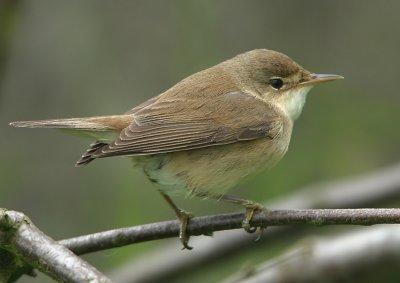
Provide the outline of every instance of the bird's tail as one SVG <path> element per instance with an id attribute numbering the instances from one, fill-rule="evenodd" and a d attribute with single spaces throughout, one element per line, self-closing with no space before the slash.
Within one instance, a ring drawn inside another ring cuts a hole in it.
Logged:
<path id="1" fill-rule="evenodd" d="M 9 126 L 25 128 L 54 128 L 64 130 L 72 134 L 80 136 L 93 138 L 97 140 L 90 147 L 78 161 L 76 164 L 78 166 L 87 164 L 96 158 L 93 155 L 94 152 L 104 146 L 108 145 L 108 142 L 115 138 L 115 136 L 119 134 L 120 131 L 128 126 L 133 122 L 133 115 L 114 115 L 112 116 L 104 116 L 80 118 L 58 119 L 44 120 L 11 122 Z"/>
<path id="2" fill-rule="evenodd" d="M 113 115 L 111 116 L 103 116 L 80 118 L 56 119 L 46 120 L 24 121 L 20 121 L 12 122 L 8 125 L 15 127 L 28 128 L 53 128 L 64 129 L 79 130 L 99 132 L 106 131 L 106 132 L 113 131 L 119 131 L 126 127 L 131 123 L 133 119 L 132 115 Z"/>

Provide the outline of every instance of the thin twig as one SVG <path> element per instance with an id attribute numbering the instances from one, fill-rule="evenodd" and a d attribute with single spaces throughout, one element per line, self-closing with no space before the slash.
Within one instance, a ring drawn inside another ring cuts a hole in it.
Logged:
<path id="1" fill-rule="evenodd" d="M 150 282 L 159 280 L 172 279 L 194 269 L 199 265 L 210 264 L 239 252 L 248 247 L 254 246 L 254 236 L 248 234 L 238 230 L 234 230 L 221 233 L 217 233 L 212 239 L 207 237 L 195 238 L 190 241 L 195 249 L 189 252 L 180 251 L 179 243 L 170 243 L 154 252 L 147 253 L 140 257 L 136 257 L 113 271 L 109 276 L 118 282 Z M 300 189 L 290 196 L 264 203 L 266 208 L 350 208 L 374 206 L 396 199 L 400 196 L 400 162 L 390 167 L 384 168 L 345 180 L 322 184 L 317 184 Z M 279 239 L 281 235 L 298 232 L 305 230 L 292 226 L 272 227 L 264 231 L 261 241 L 272 244 L 275 239 Z"/>
<path id="2" fill-rule="evenodd" d="M 112 281 L 102 274 L 96 269 L 64 247 L 53 240 L 42 232 L 23 214 L 19 212 L 11 211 L 0 209 L 0 247 L 8 251 L 22 261 L 28 264 L 59 281 L 64 282 L 110 282 Z"/>
<path id="3" fill-rule="evenodd" d="M 262 227 L 305 224 L 314 225 L 370 225 L 386 223 L 387 224 L 400 224 L 400 209 L 311 209 L 289 210 L 269 210 L 265 212 L 257 214 L 253 217 L 251 224 L 255 226 Z M 175 237 L 179 235 L 179 221 L 166 221 L 133 227 L 112 230 L 74 238 L 58 242 L 63 245 L 75 253 L 80 254 L 118 247 L 130 244 L 160 239 Z M 208 235 L 218 231 L 236 229 L 240 228 L 245 217 L 243 213 L 233 213 L 199 217 L 190 220 L 187 231 L 189 235 Z"/>

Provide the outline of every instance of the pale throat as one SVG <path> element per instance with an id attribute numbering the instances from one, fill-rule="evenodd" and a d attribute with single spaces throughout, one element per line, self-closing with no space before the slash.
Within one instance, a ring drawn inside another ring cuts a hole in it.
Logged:
<path id="1" fill-rule="evenodd" d="M 306 87 L 291 89 L 293 90 L 288 90 L 288 92 L 282 95 L 280 100 L 278 102 L 278 107 L 282 109 L 292 120 L 296 120 L 300 115 L 304 106 L 306 99 L 308 93 L 312 87 L 313 86 L 304 86 Z"/>

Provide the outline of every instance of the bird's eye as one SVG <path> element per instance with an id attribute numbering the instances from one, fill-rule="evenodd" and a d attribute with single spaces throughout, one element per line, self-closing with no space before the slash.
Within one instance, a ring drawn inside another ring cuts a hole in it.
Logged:
<path id="1" fill-rule="evenodd" d="M 269 82 L 269 83 L 274 89 L 279 90 L 283 85 L 283 80 L 278 78 L 272 78 L 274 79 L 270 79 Z"/>

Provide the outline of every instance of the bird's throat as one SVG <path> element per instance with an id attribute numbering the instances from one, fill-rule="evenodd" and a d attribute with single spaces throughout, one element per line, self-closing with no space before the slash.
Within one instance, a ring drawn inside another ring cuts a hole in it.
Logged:
<path id="1" fill-rule="evenodd" d="M 306 100 L 307 95 L 310 90 L 313 86 L 308 86 L 300 88 L 295 88 L 290 90 L 286 93 L 282 95 L 280 101 L 278 102 L 279 106 L 292 120 L 296 120 L 300 115 Z"/>

